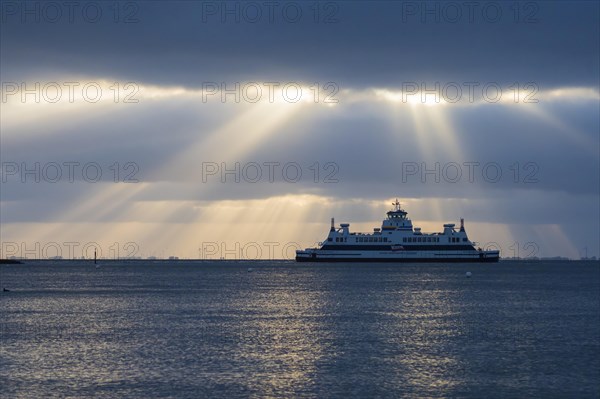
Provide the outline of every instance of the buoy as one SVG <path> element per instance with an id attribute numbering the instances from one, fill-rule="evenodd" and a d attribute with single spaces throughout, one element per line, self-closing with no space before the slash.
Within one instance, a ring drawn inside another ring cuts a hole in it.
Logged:
<path id="1" fill-rule="evenodd" d="M 472 274 L 469 270 L 467 273 L 466 271 L 466 277 L 469 278 L 473 275 Z"/>

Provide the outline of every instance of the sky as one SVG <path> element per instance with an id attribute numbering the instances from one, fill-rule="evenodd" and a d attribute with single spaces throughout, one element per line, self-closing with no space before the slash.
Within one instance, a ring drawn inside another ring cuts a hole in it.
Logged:
<path id="1" fill-rule="evenodd" d="M 352 231 L 371 232 L 397 197 L 415 225 L 427 232 L 442 231 L 442 224 L 464 222 L 470 238 L 483 248 L 499 248 L 503 257 L 599 256 L 600 250 L 600 176 L 599 3 L 590 1 L 548 2 L 285 1 L 229 2 L 200 1 L 44 2 L 1 1 L 0 13 L 0 156 L 1 160 L 0 223 L 1 257 L 93 257 L 94 248 L 103 257 L 157 257 L 251 259 L 293 258 L 295 249 L 316 245 L 327 236 L 331 216 L 338 223 L 348 222 Z"/>

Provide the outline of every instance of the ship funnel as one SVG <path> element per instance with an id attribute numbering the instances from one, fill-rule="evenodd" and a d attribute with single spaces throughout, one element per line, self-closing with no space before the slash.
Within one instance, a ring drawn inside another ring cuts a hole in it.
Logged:
<path id="1" fill-rule="evenodd" d="M 461 218 L 460 221 L 460 232 L 464 232 L 465 231 L 464 228 L 464 218 Z"/>
<path id="2" fill-rule="evenodd" d="M 334 231 L 335 230 L 334 223 L 334 219 L 332 216 L 331 221 L 331 226 L 330 231 Z"/>

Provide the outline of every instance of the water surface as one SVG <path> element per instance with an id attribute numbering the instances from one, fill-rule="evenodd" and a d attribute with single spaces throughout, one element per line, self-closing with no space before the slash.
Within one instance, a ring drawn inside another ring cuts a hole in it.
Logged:
<path id="1" fill-rule="evenodd" d="M 0 398 L 100 397 L 104 398 L 207 397 L 464 397 L 468 398 L 547 397 L 600 397 L 600 266 L 598 262 L 502 262 L 498 264 L 404 265 L 328 264 L 298 264 L 291 262 L 173 262 L 163 261 L 105 262 L 100 268 L 78 261 L 30 262 L 24 265 L 1 265 L 0 284 L 12 291 L 0 293 Z"/>

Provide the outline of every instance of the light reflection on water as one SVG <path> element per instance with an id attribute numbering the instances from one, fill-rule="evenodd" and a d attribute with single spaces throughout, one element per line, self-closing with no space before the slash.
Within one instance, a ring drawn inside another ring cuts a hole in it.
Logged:
<path id="1" fill-rule="evenodd" d="M 96 269 L 82 263 L 57 262 L 16 266 L 1 266 L 0 281 L 12 291 L 1 294 L 0 397 L 49 397 L 297 397 L 524 397 L 597 397 L 600 341 L 600 269 L 597 263 L 465 265 L 297 265 L 293 263 L 252 264 L 254 271 L 248 274 L 247 265 L 236 263 L 114 263 Z M 467 270 L 474 271 L 471 280 L 463 277 Z"/>

